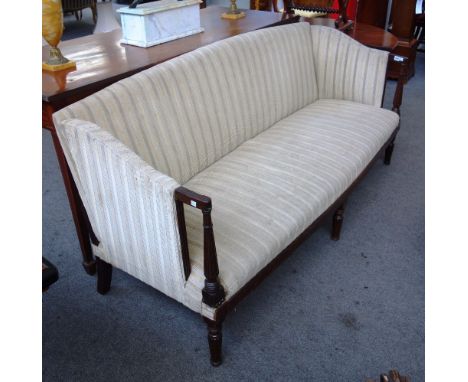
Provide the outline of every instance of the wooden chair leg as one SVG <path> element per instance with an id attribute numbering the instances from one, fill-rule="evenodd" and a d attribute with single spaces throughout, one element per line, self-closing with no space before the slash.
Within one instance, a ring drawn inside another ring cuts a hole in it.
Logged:
<path id="1" fill-rule="evenodd" d="M 332 228 L 331 239 L 337 242 L 340 238 L 340 233 L 341 231 L 344 214 L 344 204 L 342 204 L 335 212 L 333 216 Z"/>
<path id="2" fill-rule="evenodd" d="M 393 151 L 394 149 L 394 138 L 389 145 L 387 147 L 385 151 L 384 162 L 385 165 L 390 165 Z"/>
<path id="3" fill-rule="evenodd" d="M 112 265 L 107 263 L 100 258 L 96 257 L 97 275 L 97 292 L 103 295 L 107 293 L 110 289 L 112 277 Z"/>
<path id="4" fill-rule="evenodd" d="M 211 319 L 203 318 L 207 324 L 208 330 L 208 341 L 210 352 L 210 361 L 213 366 L 217 366 L 221 365 L 222 361 L 222 323 L 220 322 L 209 320 Z"/>
<path id="5" fill-rule="evenodd" d="M 91 7 L 93 20 L 94 24 L 98 23 L 97 22 L 97 8 L 96 3 L 93 3 Z"/>

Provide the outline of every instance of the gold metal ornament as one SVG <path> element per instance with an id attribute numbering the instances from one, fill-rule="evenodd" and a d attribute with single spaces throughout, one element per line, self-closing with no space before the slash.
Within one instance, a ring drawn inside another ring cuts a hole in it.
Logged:
<path id="1" fill-rule="evenodd" d="M 61 0 L 42 0 L 42 37 L 46 40 L 50 47 L 49 56 L 47 61 L 42 63 L 42 70 L 57 71 L 72 68 L 76 68 L 75 62 L 69 60 L 63 56 L 59 48 L 57 47 L 63 34 L 63 16 Z"/>
<path id="2" fill-rule="evenodd" d="M 231 0 L 231 4 L 230 9 L 229 11 L 222 14 L 221 18 L 225 19 L 229 19 L 234 20 L 242 18 L 246 16 L 245 12 L 241 11 L 237 8 L 236 1 L 237 0 Z"/>

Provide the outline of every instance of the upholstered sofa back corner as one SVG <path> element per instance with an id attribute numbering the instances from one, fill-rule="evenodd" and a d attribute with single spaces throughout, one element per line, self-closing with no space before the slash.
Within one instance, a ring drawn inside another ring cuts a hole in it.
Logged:
<path id="1" fill-rule="evenodd" d="M 314 101 L 319 97 L 314 69 L 309 27 L 308 23 L 298 23 L 250 32 L 206 46 L 161 64 L 118 82 L 103 90 L 56 113 L 56 120 L 67 118 L 76 118 L 93 122 L 110 133 L 159 171 L 172 177 L 182 184 L 247 140 L 255 136 L 282 119 Z"/>
<path id="2" fill-rule="evenodd" d="M 367 47 L 345 34 L 333 28 L 311 25 L 310 28 L 312 41 L 313 57 L 317 79 L 319 99 L 328 99 L 346 100 L 380 107 L 384 91 L 388 58 L 388 52 Z"/>

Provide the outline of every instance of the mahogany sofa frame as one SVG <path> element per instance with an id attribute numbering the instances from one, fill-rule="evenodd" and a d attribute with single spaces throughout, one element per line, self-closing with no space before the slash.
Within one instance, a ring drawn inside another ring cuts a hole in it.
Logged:
<path id="1" fill-rule="evenodd" d="M 344 211 L 344 204 L 348 196 L 370 169 L 380 156 L 384 153 L 384 164 L 389 165 L 391 161 L 396 136 L 400 126 L 399 124 L 390 137 L 371 161 L 344 193 L 288 246 L 229 299 L 225 302 L 225 292 L 217 277 L 219 273 L 211 213 L 212 203 L 208 196 L 198 194 L 184 187 L 177 188 L 174 195 L 177 214 L 185 278 L 189 277 L 191 271 L 184 211 L 184 204 L 199 209 L 203 215 L 204 245 L 204 265 L 205 285 L 202 292 L 202 301 L 209 306 L 217 308 L 214 320 L 203 317 L 208 327 L 208 340 L 210 352 L 210 361 L 213 366 L 219 366 L 222 362 L 222 324 L 227 314 L 235 308 L 237 304 L 253 290 L 295 250 L 329 215 L 333 213 L 331 240 L 339 240 Z M 391 61 L 399 63 L 401 70 L 394 96 L 392 110 L 400 115 L 407 58 L 389 53 L 387 69 Z M 112 277 L 112 266 L 96 256 L 97 274 L 97 292 L 104 295 L 109 291 Z M 95 236 L 91 235 L 93 243 L 97 245 L 98 241 Z M 382 98 L 382 106 L 385 93 L 385 88 Z"/>

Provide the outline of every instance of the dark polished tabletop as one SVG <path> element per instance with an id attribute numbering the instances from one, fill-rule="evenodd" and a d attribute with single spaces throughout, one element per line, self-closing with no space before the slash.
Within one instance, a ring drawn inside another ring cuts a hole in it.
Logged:
<path id="1" fill-rule="evenodd" d="M 217 6 L 210 6 L 201 10 L 201 25 L 205 28 L 204 32 L 148 48 L 143 48 L 120 43 L 121 29 L 117 29 L 112 32 L 96 34 L 63 42 L 59 46 L 64 56 L 76 62 L 76 70 L 67 70 L 59 72 L 42 71 L 42 98 L 45 103 L 65 103 L 65 99 L 69 101 L 75 101 L 132 74 L 182 54 L 225 38 L 271 25 L 280 22 L 287 22 L 293 18 L 279 13 L 245 10 L 247 17 L 237 20 L 230 20 L 222 19 L 221 15 L 228 8 Z M 48 55 L 49 49 L 46 45 L 43 49 L 43 61 Z"/>

